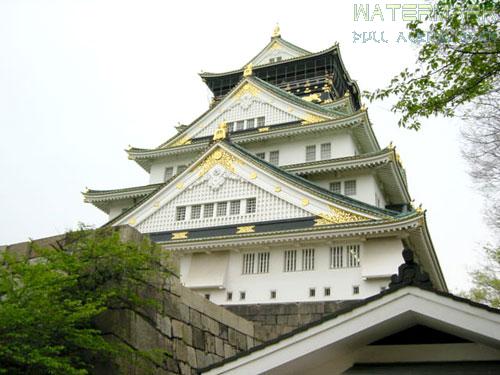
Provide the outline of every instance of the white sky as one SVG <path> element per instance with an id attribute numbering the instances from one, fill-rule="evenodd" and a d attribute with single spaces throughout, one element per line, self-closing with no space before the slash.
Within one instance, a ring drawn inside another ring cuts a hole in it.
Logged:
<path id="1" fill-rule="evenodd" d="M 98 189 L 118 188 L 149 183 L 147 173 L 125 155 L 126 145 L 149 148 L 156 146 L 174 134 L 176 122 L 189 123 L 208 107 L 209 92 L 197 74 L 200 70 L 220 72 L 239 68 L 266 45 L 276 22 L 280 23 L 283 38 L 310 51 L 320 51 L 339 41 L 344 64 L 363 91 L 380 87 L 404 67 L 414 64 L 415 47 L 396 41 L 399 31 L 406 31 L 400 13 L 393 22 L 387 12 L 384 21 L 368 22 L 354 21 L 353 3 L 334 1 L 181 1 L 34 1 L 0 0 L 0 245 L 56 234 L 75 227 L 78 222 L 100 225 L 106 221 L 106 215 L 83 201 L 80 193 L 87 186 Z M 428 210 L 428 220 L 435 248 L 451 291 L 467 288 L 467 270 L 476 263 L 477 251 L 489 236 L 481 214 L 483 203 L 466 172 L 467 166 L 460 154 L 459 120 L 428 119 L 420 132 L 398 129 L 397 119 L 389 110 L 389 103 L 368 104 L 370 117 L 382 148 L 394 140 L 407 171 L 411 195 Z M 353 32 L 383 31 L 387 44 L 353 42 Z"/>

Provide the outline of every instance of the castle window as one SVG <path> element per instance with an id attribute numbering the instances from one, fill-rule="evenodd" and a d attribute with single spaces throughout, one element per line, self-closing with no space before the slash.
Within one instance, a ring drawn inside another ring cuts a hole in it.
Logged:
<path id="1" fill-rule="evenodd" d="M 254 272 L 254 266 L 255 254 L 253 253 L 245 253 L 247 254 L 243 254 L 243 274 L 253 274 Z"/>
<path id="2" fill-rule="evenodd" d="M 176 221 L 182 221 L 186 219 L 186 208 L 185 206 L 181 206 L 176 208 Z"/>
<path id="3" fill-rule="evenodd" d="M 321 155 L 321 159 L 323 160 L 330 159 L 331 157 L 331 143 L 323 143 L 325 144 L 321 144 L 321 150 L 320 148 Z"/>
<path id="4" fill-rule="evenodd" d="M 226 297 L 227 301 L 232 301 L 233 295 L 233 293 L 231 292 L 227 292 Z"/>
<path id="5" fill-rule="evenodd" d="M 265 160 L 265 152 L 259 152 L 261 153 L 256 153 L 256 156 L 261 159 L 264 160 Z"/>
<path id="6" fill-rule="evenodd" d="M 282 61 L 282 57 L 281 56 L 277 56 L 275 59 L 276 62 L 281 61 Z"/>
<path id="7" fill-rule="evenodd" d="M 303 249 L 302 252 L 302 269 L 303 271 L 314 270 L 314 261 L 315 249 Z"/>
<path id="8" fill-rule="evenodd" d="M 166 181 L 172 177 L 173 175 L 173 167 L 166 167 L 164 171 L 164 181 Z"/>
<path id="9" fill-rule="evenodd" d="M 181 174 L 183 171 L 187 169 L 187 166 L 185 165 L 181 165 L 177 166 L 177 174 Z"/>
<path id="10" fill-rule="evenodd" d="M 347 251 L 347 255 L 348 267 L 359 267 L 360 265 L 360 245 L 347 245 L 346 247 Z"/>
<path id="11" fill-rule="evenodd" d="M 238 200 L 234 201 L 231 201 L 230 204 L 230 215 L 236 215 L 240 214 L 240 201 Z"/>
<path id="12" fill-rule="evenodd" d="M 268 273 L 269 271 L 269 267 L 270 253 L 268 252 L 260 252 L 262 253 L 258 253 L 257 266 L 257 273 Z"/>
<path id="13" fill-rule="evenodd" d="M 274 58 L 270 58 L 269 61 L 269 63 L 272 63 L 276 60 Z"/>
<path id="14" fill-rule="evenodd" d="M 337 194 L 341 194 L 341 182 L 331 182 L 329 185 L 329 187 L 330 191 Z"/>
<path id="15" fill-rule="evenodd" d="M 246 213 L 255 213 L 256 211 L 256 198 L 248 198 L 246 201 Z"/>
<path id="16" fill-rule="evenodd" d="M 335 246 L 330 248 L 330 268 L 342 268 L 343 266 L 343 246 Z"/>
<path id="17" fill-rule="evenodd" d="M 210 300 L 210 293 L 209 295 L 208 293 L 204 295 L 205 299 Z"/>
<path id="18" fill-rule="evenodd" d="M 231 133 L 235 131 L 234 124 L 234 122 L 229 122 L 227 123 L 228 131 Z"/>
<path id="19" fill-rule="evenodd" d="M 331 294 L 331 288 L 329 287 L 325 287 L 324 290 L 324 296 L 330 296 Z"/>
<path id="20" fill-rule="evenodd" d="M 257 127 L 261 127 L 265 125 L 265 118 L 263 115 L 262 117 L 258 117 L 257 120 Z"/>
<path id="21" fill-rule="evenodd" d="M 199 219 L 201 216 L 201 205 L 193 205 L 191 208 L 191 219 Z"/>
<path id="22" fill-rule="evenodd" d="M 309 288 L 309 297 L 315 297 L 316 293 L 316 289 L 314 288 Z"/>
<path id="23" fill-rule="evenodd" d="M 347 195 L 356 195 L 356 180 L 349 180 L 344 182 L 344 194 Z"/>
<path id="24" fill-rule="evenodd" d="M 241 121 L 237 121 L 236 124 L 236 130 L 239 131 L 244 130 L 244 122 L 242 119 Z"/>
<path id="25" fill-rule="evenodd" d="M 353 294 L 355 295 L 359 294 L 360 288 L 359 290 L 359 286 L 353 286 Z"/>
<path id="26" fill-rule="evenodd" d="M 277 150 L 275 151 L 270 151 L 269 156 L 269 162 L 273 164 L 278 165 L 279 163 L 279 151 Z"/>
<path id="27" fill-rule="evenodd" d="M 307 162 L 316 160 L 316 145 L 308 145 L 310 146 L 306 146 L 306 160 Z"/>
<path id="28" fill-rule="evenodd" d="M 270 293 L 270 299 L 276 299 L 276 290 L 271 290 Z"/>
<path id="29" fill-rule="evenodd" d="M 227 214 L 227 202 L 218 202 L 217 205 L 217 216 L 226 216 Z"/>
<path id="30" fill-rule="evenodd" d="M 213 217 L 214 211 L 214 203 L 209 203 L 204 205 L 203 216 L 205 218 Z"/>
<path id="31" fill-rule="evenodd" d="M 297 251 L 295 250 L 288 250 L 284 252 L 284 272 L 291 272 L 296 271 L 297 267 Z"/>
<path id="32" fill-rule="evenodd" d="M 240 291 L 240 300 L 245 300 L 246 298 L 246 292 L 244 291 Z"/>
<path id="33" fill-rule="evenodd" d="M 246 122 L 246 129 L 251 129 L 255 127 L 255 119 L 248 119 Z"/>

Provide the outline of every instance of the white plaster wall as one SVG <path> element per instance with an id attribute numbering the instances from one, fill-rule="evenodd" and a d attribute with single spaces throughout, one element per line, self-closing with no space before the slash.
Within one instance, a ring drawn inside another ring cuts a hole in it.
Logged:
<path id="1" fill-rule="evenodd" d="M 330 269 L 330 244 L 312 245 L 304 244 L 301 248 L 285 247 L 267 249 L 241 250 L 235 249 L 230 253 L 225 289 L 204 289 L 199 292 L 203 294 L 209 293 L 211 301 L 218 304 L 243 304 L 266 303 L 299 302 L 333 300 L 361 299 L 379 293 L 382 287 L 386 287 L 389 282 L 389 277 L 373 279 L 363 279 L 363 269 L 373 269 L 378 270 L 380 263 L 384 263 L 386 254 L 382 248 L 388 244 L 394 247 L 394 239 L 387 239 L 388 242 L 370 239 L 364 242 L 346 242 L 361 244 L 361 267 L 351 268 Z M 315 248 L 315 270 L 309 271 L 283 272 L 284 250 L 297 249 L 298 266 L 300 265 L 301 253 L 302 248 Z M 270 251 L 270 266 L 269 273 L 248 275 L 242 274 L 243 266 L 243 254 L 247 252 L 258 252 L 261 251 Z M 391 260 L 386 268 L 391 268 L 391 273 L 397 272 L 397 267 L 402 261 L 400 250 L 397 264 Z M 181 279 L 187 274 L 189 266 L 189 260 L 181 261 Z M 327 297 L 324 296 L 324 287 L 331 287 L 331 295 Z M 309 288 L 316 288 L 316 297 L 309 297 Z M 277 290 L 277 299 L 270 299 L 270 290 Z M 246 299 L 241 301 L 239 297 L 240 291 L 246 291 Z M 227 291 L 234 292 L 232 301 L 227 300 Z M 355 285 L 359 286 L 360 294 L 353 294 L 353 289 Z M 367 251 L 371 251 L 369 255 L 365 255 Z M 364 263 L 373 263 L 373 266 Z"/>
<path id="2" fill-rule="evenodd" d="M 331 143 L 331 158 L 337 158 L 356 155 L 356 148 L 351 136 L 348 132 L 336 132 L 328 135 L 294 138 L 285 137 L 279 140 L 265 141 L 258 143 L 246 145 L 245 148 L 252 153 L 266 152 L 266 160 L 269 161 L 269 151 L 279 150 L 280 156 L 279 165 L 286 165 L 302 163 L 306 162 L 306 146 L 312 145 L 316 145 L 316 160 L 321 160 L 320 149 L 322 143 Z"/>
<path id="3" fill-rule="evenodd" d="M 398 268 L 403 262 L 402 254 L 403 246 L 401 239 L 395 237 L 393 238 L 373 239 L 365 243 L 364 250 L 361 255 L 361 275 L 365 278 L 390 277 L 391 274 L 397 273 Z"/>
<path id="4" fill-rule="evenodd" d="M 179 157 L 171 157 L 157 160 L 151 167 L 150 172 L 150 184 L 152 184 L 164 182 L 164 176 L 165 168 L 170 167 L 174 167 L 174 176 L 177 171 L 177 167 L 180 165 L 188 165 L 193 162 L 197 156 L 196 152 L 191 154 L 178 156 Z"/>
<path id="5" fill-rule="evenodd" d="M 134 204 L 134 200 L 132 199 L 124 199 L 122 200 L 112 201 L 110 206 L 109 215 L 109 220 L 111 220 L 116 217 L 122 213 L 124 209 L 128 209 L 130 207 Z"/>
<path id="6" fill-rule="evenodd" d="M 380 197 L 380 208 L 385 208 L 386 202 L 383 196 L 375 178 L 371 173 L 365 173 L 361 174 L 353 174 L 345 177 L 339 178 L 332 174 L 323 174 L 317 177 L 314 176 L 309 179 L 313 182 L 322 187 L 329 190 L 329 186 L 331 182 L 341 182 L 342 186 L 342 194 L 344 194 L 344 182 L 347 180 L 356 180 L 356 194 L 348 196 L 353 198 L 372 205 L 376 206 L 376 196 Z"/>

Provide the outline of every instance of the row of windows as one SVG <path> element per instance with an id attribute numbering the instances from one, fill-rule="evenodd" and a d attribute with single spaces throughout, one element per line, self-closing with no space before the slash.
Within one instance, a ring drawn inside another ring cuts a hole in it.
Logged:
<path id="1" fill-rule="evenodd" d="M 189 215 L 190 219 L 210 218 L 214 216 L 220 217 L 230 215 L 239 215 L 242 211 L 247 214 L 256 213 L 256 198 L 249 198 L 242 201 L 241 200 L 225 201 L 214 203 L 199 204 L 190 206 L 180 206 L 176 207 L 176 221 L 182 221 L 187 219 L 188 215 L 188 209 L 190 210 Z M 244 209 L 242 209 L 242 202 L 244 202 Z"/>
<path id="2" fill-rule="evenodd" d="M 328 297 L 332 296 L 332 287 L 323 287 L 323 296 Z M 317 288 L 312 287 L 308 289 L 308 293 L 309 297 L 317 297 Z M 269 291 L 269 298 L 273 300 L 273 299 L 277 299 L 278 295 L 277 290 L 273 289 Z M 360 289 L 359 285 L 352 285 L 352 295 L 356 295 L 360 293 Z M 247 295 L 246 291 L 239 291 L 239 300 L 241 301 L 245 300 Z M 229 290 L 226 294 L 226 301 L 233 301 L 233 292 Z M 210 299 L 210 294 L 205 294 L 205 298 Z M 381 288 L 382 290 L 386 288 Z"/>
<path id="3" fill-rule="evenodd" d="M 305 156 L 306 162 L 316 161 L 317 159 L 317 146 L 315 145 L 307 145 L 305 151 Z M 326 160 L 331 158 L 331 149 L 332 151 L 331 143 L 324 143 L 320 145 L 320 160 Z"/>
<path id="4" fill-rule="evenodd" d="M 164 181 L 166 181 L 170 179 L 170 178 L 174 176 L 174 167 L 166 167 L 164 171 Z M 176 173 L 177 175 L 183 172 L 187 167 L 186 165 L 180 165 L 176 167 Z"/>
<path id="5" fill-rule="evenodd" d="M 342 190 L 342 182 L 340 181 L 331 182 L 329 185 L 329 190 L 333 192 L 338 194 L 351 195 L 356 195 L 357 191 L 356 184 L 356 180 L 347 180 L 343 182 L 343 193 Z"/>
<path id="6" fill-rule="evenodd" d="M 279 165 L 279 150 L 274 150 L 276 151 L 270 151 L 268 154 L 268 161 L 273 164 L 278 165 Z M 260 153 L 256 153 L 256 156 L 264 160 L 266 160 L 266 153 L 264 152 L 258 152 Z"/>
<path id="7" fill-rule="evenodd" d="M 282 56 L 278 56 L 274 58 L 270 58 L 269 61 L 270 63 L 282 61 Z"/>
<path id="8" fill-rule="evenodd" d="M 257 127 L 263 127 L 265 124 L 265 118 L 266 117 L 262 116 L 260 117 L 243 120 L 236 121 L 227 123 L 228 128 L 231 133 L 235 131 L 239 131 L 249 129 L 253 129 Z"/>
<path id="9" fill-rule="evenodd" d="M 330 259 L 329 266 L 331 269 L 342 268 L 353 268 L 360 267 L 360 244 L 349 244 L 347 245 L 338 245 L 330 248 Z M 311 271 L 315 269 L 315 248 L 307 248 L 300 251 L 296 250 L 285 250 L 284 255 L 283 272 L 307 271 Z M 257 253 L 247 253 L 243 254 L 243 262 L 242 273 L 246 274 L 269 273 L 270 252 L 259 252 Z"/>

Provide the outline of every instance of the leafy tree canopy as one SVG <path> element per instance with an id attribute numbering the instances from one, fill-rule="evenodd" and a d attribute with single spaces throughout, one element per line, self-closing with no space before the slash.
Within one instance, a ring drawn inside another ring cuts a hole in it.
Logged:
<path id="1" fill-rule="evenodd" d="M 498 39 L 498 27 L 500 11 L 500 2 L 493 0 L 440 0 L 435 3 L 433 15 L 426 20 L 419 20 L 409 23 L 410 37 L 421 42 L 415 69 L 405 69 L 392 79 L 388 87 L 364 94 L 371 101 L 395 95 L 398 101 L 390 108 L 393 112 L 402 114 L 398 126 L 419 130 L 422 119 L 435 115 L 453 116 L 457 107 L 490 92 L 499 78 L 500 66 L 500 43 Z"/>
<path id="2" fill-rule="evenodd" d="M 95 317 L 110 308 L 129 307 L 145 302 L 136 294 L 137 286 L 162 271 L 163 255 L 158 247 L 146 240 L 140 243 L 121 241 L 119 232 L 111 229 L 88 230 L 84 228 L 68 234 L 58 247 L 50 248 L 33 247 L 40 258 L 30 259 L 14 254 L 5 253 L 0 255 L 0 374 L 51 374 L 78 375 L 87 374 L 95 359 L 123 353 L 124 348 L 105 340 L 93 323 Z"/>

